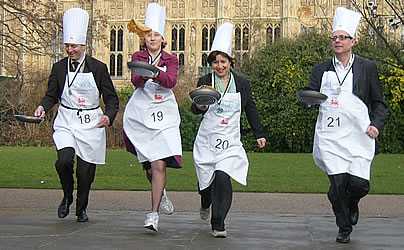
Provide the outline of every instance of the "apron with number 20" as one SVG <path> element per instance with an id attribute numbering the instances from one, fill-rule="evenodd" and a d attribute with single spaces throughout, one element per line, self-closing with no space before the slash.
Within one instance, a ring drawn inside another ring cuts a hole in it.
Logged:
<path id="1" fill-rule="evenodd" d="M 193 154 L 194 162 L 199 183 L 200 190 L 207 189 L 214 179 L 214 171 L 220 170 L 226 173 L 236 181 L 243 185 L 247 185 L 247 174 L 249 164 L 246 153 L 242 145 L 240 137 L 241 98 L 240 93 L 226 93 L 222 98 L 219 104 L 211 105 L 204 115 L 200 125 L 193 149 Z"/>
<path id="2" fill-rule="evenodd" d="M 76 154 L 82 159 L 87 162 L 97 164 L 105 164 L 105 157 L 106 141 L 105 128 L 96 128 L 99 120 L 103 113 L 99 105 L 99 92 L 92 73 L 79 73 L 83 63 L 74 72 L 70 72 L 69 67 L 61 98 L 61 104 L 58 109 L 58 113 L 53 125 L 54 131 L 53 137 L 57 150 L 68 147 L 74 148 Z"/>
<path id="3" fill-rule="evenodd" d="M 329 97 L 325 102 L 321 104 L 317 121 L 313 149 L 313 157 L 317 166 L 330 175 L 345 173 L 360 177 L 370 181 L 370 170 L 371 162 L 374 156 L 375 144 L 375 140 L 368 136 L 366 131 L 370 123 L 367 106 L 357 96 L 352 93 L 352 82 L 353 74 L 348 74 L 346 80 L 341 87 L 334 71 L 328 71 L 323 74 L 322 83 L 320 92 L 325 94 Z"/>
<path id="4" fill-rule="evenodd" d="M 177 155 L 182 155 L 182 150 L 180 133 L 179 129 L 180 117 L 176 100 L 172 89 L 162 87 L 160 84 L 155 82 L 150 78 L 145 84 L 143 88 L 136 88 L 125 109 L 123 120 L 123 128 L 128 138 L 135 148 L 139 162 L 154 161 Z M 161 71 L 166 71 L 166 67 L 158 67 Z"/>

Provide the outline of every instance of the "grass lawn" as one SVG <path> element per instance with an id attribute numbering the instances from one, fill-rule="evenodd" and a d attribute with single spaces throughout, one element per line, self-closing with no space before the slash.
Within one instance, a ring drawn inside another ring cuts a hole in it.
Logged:
<path id="1" fill-rule="evenodd" d="M 327 193 L 329 183 L 326 174 L 316 167 L 311 154 L 289 153 L 250 153 L 248 156 L 250 163 L 248 179 L 248 185 L 245 187 L 235 182 L 233 186 L 234 191 L 245 192 L 276 192 L 281 193 L 285 192 L 298 193 Z M 56 189 L 60 188 L 59 180 L 54 165 L 56 158 L 56 149 L 51 147 L 23 147 L 0 147 L 0 188 L 35 188 Z M 112 190 L 149 190 L 150 186 L 140 165 L 134 156 L 122 149 L 107 149 L 106 165 L 98 165 L 95 180 L 91 189 Z M 404 154 L 382 154 L 375 157 L 372 167 L 371 194 L 404 194 Z M 183 169 L 167 169 L 167 189 L 171 191 L 197 191 L 197 181 L 191 152 L 184 152 L 183 159 Z"/>

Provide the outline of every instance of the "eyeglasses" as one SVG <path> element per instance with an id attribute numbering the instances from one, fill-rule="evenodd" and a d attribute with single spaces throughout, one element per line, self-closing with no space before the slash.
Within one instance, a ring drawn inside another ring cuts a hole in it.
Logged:
<path id="1" fill-rule="evenodd" d="M 329 38 L 333 41 L 336 41 L 338 39 L 341 41 L 343 41 L 347 39 L 354 39 L 350 36 L 341 35 L 337 36 L 333 36 Z"/>

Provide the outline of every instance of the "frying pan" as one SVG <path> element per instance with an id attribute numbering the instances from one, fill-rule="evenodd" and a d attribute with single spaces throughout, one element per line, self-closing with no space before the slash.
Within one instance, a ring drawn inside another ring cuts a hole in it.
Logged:
<path id="1" fill-rule="evenodd" d="M 328 96 L 324 94 L 317 91 L 309 90 L 300 90 L 295 93 L 300 101 L 310 106 L 323 103 L 328 97 Z"/>
<path id="2" fill-rule="evenodd" d="M 41 124 L 45 119 L 40 117 L 33 116 L 21 115 L 15 115 L 15 118 L 20 121 L 24 122 L 33 123 Z"/>
<path id="3" fill-rule="evenodd" d="M 151 76 L 156 75 L 159 71 L 159 69 L 153 65 L 150 64 L 145 62 L 137 61 L 132 61 L 127 63 L 128 68 L 132 71 L 130 72 L 143 76 Z"/>
<path id="4" fill-rule="evenodd" d="M 204 85 L 201 86 L 193 90 L 189 93 L 189 97 L 193 103 L 200 105 L 212 105 L 216 103 L 221 97 L 221 95 L 218 91 L 211 87 Z"/>

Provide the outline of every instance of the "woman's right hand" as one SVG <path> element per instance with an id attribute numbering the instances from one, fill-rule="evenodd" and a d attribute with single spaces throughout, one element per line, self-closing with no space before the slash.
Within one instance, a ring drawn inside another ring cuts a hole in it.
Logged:
<path id="1" fill-rule="evenodd" d="M 205 105 L 200 105 L 196 104 L 196 107 L 201 110 L 204 111 L 206 111 L 207 110 L 209 106 Z"/>
<path id="2" fill-rule="evenodd" d="M 34 113 L 35 118 L 36 117 L 39 117 L 44 118 L 46 113 L 45 112 L 44 108 L 42 107 L 44 106 L 38 106 Z"/>

